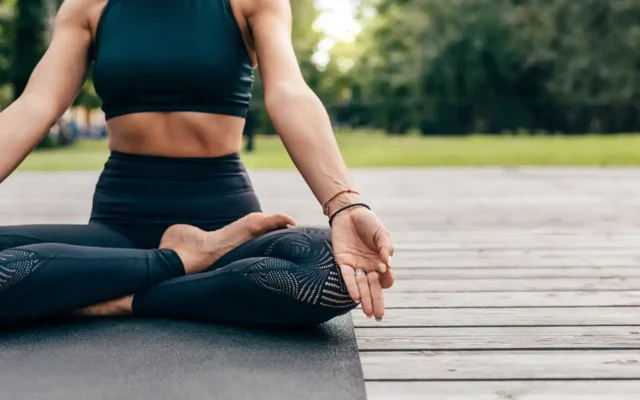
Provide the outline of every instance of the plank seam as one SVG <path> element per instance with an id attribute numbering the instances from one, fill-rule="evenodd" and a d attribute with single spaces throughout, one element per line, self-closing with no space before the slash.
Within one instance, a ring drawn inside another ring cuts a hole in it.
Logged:
<path id="1" fill-rule="evenodd" d="M 478 306 L 474 307 L 470 306 L 458 307 L 446 307 L 442 306 L 428 307 L 386 307 L 385 310 L 410 310 L 421 309 L 425 310 L 434 309 L 484 309 L 546 309 L 569 308 L 575 309 L 588 308 L 640 308 L 640 305 L 569 305 L 559 305 L 555 306 Z M 361 309 L 360 305 L 357 309 Z"/>
<path id="2" fill-rule="evenodd" d="M 509 324 L 505 325 L 387 325 L 383 326 L 357 325 L 354 324 L 354 328 L 359 330 L 370 329 L 414 329 L 449 328 L 453 329 L 466 328 L 512 328 L 510 327 L 519 328 L 561 328 L 566 327 L 570 328 L 591 327 L 640 327 L 640 324 L 581 324 L 551 325 L 547 324 L 541 325 L 524 324 L 520 325 L 513 325 Z"/>
<path id="3" fill-rule="evenodd" d="M 602 269 L 606 268 L 613 269 L 622 269 L 637 270 L 637 266 L 621 265 L 609 265 L 603 266 L 597 265 L 567 266 L 560 264 L 553 266 L 512 266 L 508 267 L 504 266 L 486 267 L 471 266 L 467 267 L 457 267 L 435 266 L 430 267 L 422 266 L 418 267 L 394 266 L 393 270 L 414 271 L 447 270 L 476 270 L 480 269 L 487 270 L 511 270 L 530 269 L 543 270 L 572 269 Z M 413 260 L 409 260 L 412 262 L 417 262 Z M 424 260 L 420 260 L 419 262 L 424 262 Z"/>
<path id="4" fill-rule="evenodd" d="M 464 290 L 460 291 L 452 290 L 435 290 L 413 291 L 405 291 L 395 290 L 394 293 L 412 294 L 435 293 L 564 293 L 568 292 L 593 293 L 620 292 L 637 292 L 637 289 L 581 289 L 578 288 L 574 289 L 541 289 L 519 290 Z"/>
<path id="5" fill-rule="evenodd" d="M 463 352 L 468 353 L 495 352 L 511 352 L 515 351 L 532 352 L 540 351 L 551 352 L 560 352 L 601 351 L 629 351 L 640 350 L 640 347 L 575 347 L 571 348 L 567 347 L 510 347 L 506 348 L 502 347 L 488 348 L 429 348 L 425 347 L 417 348 L 405 348 L 363 349 L 359 349 L 359 353 L 390 353 L 425 352 L 423 351 L 442 353 L 448 353 L 450 352 L 459 353 Z"/>
<path id="6" fill-rule="evenodd" d="M 468 252 L 475 252 L 480 253 L 512 251 L 515 252 L 529 252 L 542 251 L 557 252 L 578 251 L 582 250 L 587 251 L 593 250 L 600 251 L 608 251 L 616 255 L 616 251 L 622 250 L 633 251 L 637 251 L 637 247 L 635 247 L 631 244 L 628 246 L 613 246 L 609 247 L 603 246 L 566 247 L 562 246 L 556 247 L 473 247 L 430 248 L 418 248 L 420 247 L 407 248 L 402 246 L 402 241 L 393 246 L 397 253 L 406 253 L 410 254 L 421 253 L 432 253 L 459 252 L 463 253 Z"/>
<path id="7" fill-rule="evenodd" d="M 622 377 L 600 378 L 547 378 L 541 377 L 543 378 L 496 378 L 492 379 L 472 378 L 433 379 L 416 379 L 412 378 L 400 379 L 369 379 L 365 378 L 365 382 L 442 382 L 542 382 L 546 381 L 561 382 L 586 381 L 596 382 L 599 381 L 635 381 L 640 382 L 639 378 Z"/>

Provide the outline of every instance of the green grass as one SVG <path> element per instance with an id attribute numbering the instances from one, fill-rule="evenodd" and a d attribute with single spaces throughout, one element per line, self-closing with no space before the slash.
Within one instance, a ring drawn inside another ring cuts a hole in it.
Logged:
<path id="1" fill-rule="evenodd" d="M 350 167 L 416 167 L 439 166 L 640 166 L 640 135 L 589 136 L 472 136 L 456 138 L 427 138 L 415 135 L 403 137 L 392 137 L 380 133 L 342 132 L 337 135 L 343 155 Z M 24 171 L 100 170 L 108 156 L 106 141 L 82 141 L 70 148 L 37 151 L 30 155 L 20 169 Z M 249 168 L 292 168 L 293 165 L 278 137 L 260 137 L 256 143 L 256 153 L 244 154 L 243 159 Z"/>

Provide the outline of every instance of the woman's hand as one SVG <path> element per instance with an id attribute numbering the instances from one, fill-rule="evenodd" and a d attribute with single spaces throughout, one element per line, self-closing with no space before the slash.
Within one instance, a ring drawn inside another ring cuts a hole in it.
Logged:
<path id="1" fill-rule="evenodd" d="M 384 316 L 384 300 L 382 290 L 390 288 L 394 282 L 393 274 L 390 268 L 390 264 L 393 248 L 389 233 L 374 213 L 363 207 L 356 207 L 340 213 L 334 218 L 332 228 L 332 240 L 335 258 L 342 272 L 343 278 L 350 295 L 356 302 L 360 302 L 364 313 L 369 317 L 375 316 L 378 320 Z M 364 273 L 355 273 L 362 269 Z"/>

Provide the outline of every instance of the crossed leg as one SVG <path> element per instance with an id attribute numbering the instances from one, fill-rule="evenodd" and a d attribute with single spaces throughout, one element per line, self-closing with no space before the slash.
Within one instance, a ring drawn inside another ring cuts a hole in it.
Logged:
<path id="1" fill-rule="evenodd" d="M 190 226 L 175 226 L 166 231 L 159 249 L 144 250 L 119 247 L 132 245 L 125 238 L 103 226 L 68 226 L 12 227 L 0 229 L 0 238 L 5 249 L 0 254 L 0 320 L 38 318 L 78 310 L 81 315 L 112 315 L 132 313 L 136 315 L 194 319 L 215 322 L 265 326 L 302 325 L 320 323 L 346 312 L 355 307 L 348 295 L 332 256 L 328 232 L 303 229 L 289 229 L 266 233 L 284 227 L 292 222 L 287 216 L 252 214 L 216 232 L 204 232 Z M 92 236 L 107 238 L 103 247 L 84 246 Z M 39 243 L 63 238 L 67 243 Z M 209 271 L 200 273 L 212 265 Z"/>

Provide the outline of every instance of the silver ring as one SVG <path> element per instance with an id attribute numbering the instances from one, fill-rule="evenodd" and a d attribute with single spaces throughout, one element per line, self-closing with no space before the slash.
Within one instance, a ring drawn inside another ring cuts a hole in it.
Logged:
<path id="1" fill-rule="evenodd" d="M 366 272 L 362 269 L 356 269 L 355 271 L 356 275 L 366 275 Z"/>

